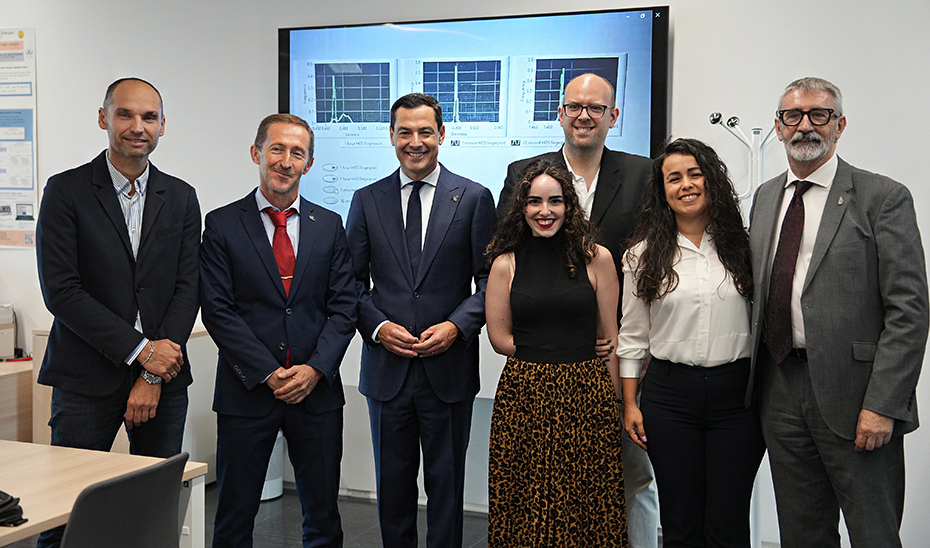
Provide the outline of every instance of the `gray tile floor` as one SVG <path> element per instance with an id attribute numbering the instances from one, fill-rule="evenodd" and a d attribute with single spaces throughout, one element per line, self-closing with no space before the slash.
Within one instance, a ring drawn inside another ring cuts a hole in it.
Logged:
<path id="1" fill-rule="evenodd" d="M 301 510 L 295 491 L 286 489 L 282 497 L 262 503 L 255 523 L 254 548 L 301 548 Z M 357 498 L 341 497 L 339 504 L 345 537 L 344 548 L 379 548 L 381 544 L 376 505 L 373 501 Z M 466 513 L 464 523 L 464 548 L 487 548 L 487 514 Z M 206 487 L 206 547 L 211 545 L 217 496 L 216 485 L 212 484 Z M 425 548 L 426 519 L 425 510 L 421 509 L 418 516 L 419 546 Z M 12 544 L 9 548 L 34 548 L 35 537 Z"/>

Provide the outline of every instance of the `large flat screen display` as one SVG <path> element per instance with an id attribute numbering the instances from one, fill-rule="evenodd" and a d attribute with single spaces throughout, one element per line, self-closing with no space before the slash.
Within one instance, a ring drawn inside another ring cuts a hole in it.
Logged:
<path id="1" fill-rule="evenodd" d="M 302 195 L 345 216 L 354 191 L 393 172 L 399 165 L 389 138 L 390 108 L 394 100 L 410 91 L 433 95 L 442 104 L 445 136 L 438 159 L 450 170 L 486 185 L 497 198 L 510 162 L 560 148 L 564 138 L 557 114 L 565 84 L 575 76 L 589 71 L 601 75 L 614 84 L 620 117 L 608 134 L 606 147 L 650 157 L 667 135 L 668 10 L 667 6 L 609 11 L 407 23 L 280 29 L 279 110 L 306 118 L 315 133 L 315 163 L 301 183 Z"/>

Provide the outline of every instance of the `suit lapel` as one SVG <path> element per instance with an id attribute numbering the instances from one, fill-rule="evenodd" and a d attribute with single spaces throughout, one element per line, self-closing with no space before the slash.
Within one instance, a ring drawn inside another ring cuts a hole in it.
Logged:
<path id="1" fill-rule="evenodd" d="M 293 278 L 290 290 L 288 294 L 288 300 L 290 301 L 296 293 L 308 264 L 315 240 L 317 230 L 314 206 L 308 201 L 301 198 L 300 205 L 300 211 L 299 230 L 300 236 Z"/>
<path id="2" fill-rule="evenodd" d="M 269 276 L 282 297 L 286 297 L 271 243 L 270 243 L 261 218 L 262 213 L 258 209 L 253 191 L 240 201 L 241 207 L 240 220 L 247 235 Z"/>
<path id="3" fill-rule="evenodd" d="M 464 189 L 457 184 L 451 181 L 447 170 L 443 167 L 440 172 L 440 176 L 435 190 L 428 223 L 419 270 L 415 275 L 415 286 L 419 284 L 428 270 L 430 265 L 435 258 L 448 229 L 453 219 L 458 206 L 461 202 Z"/>
<path id="4" fill-rule="evenodd" d="M 622 184 L 621 177 L 617 174 L 621 172 L 622 162 L 620 155 L 616 154 L 612 154 L 605 148 L 603 152 L 593 206 L 591 211 L 590 220 L 599 226 L 610 205 L 619 191 Z"/>
<path id="5" fill-rule="evenodd" d="M 147 185 L 142 221 L 140 246 L 140 250 L 143 249 L 150 237 L 156 220 L 160 210 L 164 204 L 163 194 L 166 189 L 162 175 L 150 162 L 149 167 L 149 179 Z"/>
<path id="6" fill-rule="evenodd" d="M 806 290 L 823 259 L 836 233 L 850 200 L 850 192 L 853 186 L 850 166 L 841 159 L 838 159 L 837 171 L 830 189 L 821 219 L 811 256 L 810 263 L 802 291 Z"/>
<path id="7" fill-rule="evenodd" d="M 763 299 L 767 299 L 769 278 L 771 274 L 771 266 L 769 262 L 772 252 L 773 245 L 777 245 L 778 236 L 775 232 L 784 195 L 787 176 L 787 171 L 775 179 L 771 185 L 763 186 L 756 199 L 759 201 L 751 229 L 753 233 L 759 231 L 758 237 L 750 240 L 758 243 L 751 250 L 755 261 L 759 264 L 758 272 L 762 274 L 762 279 L 757 281 L 760 286 L 760 294 Z"/>
<path id="8" fill-rule="evenodd" d="M 408 283 L 413 287 L 414 277 L 410 264 L 410 260 L 406 242 L 406 236 L 401 205 L 399 168 L 386 183 L 373 189 L 374 202 L 385 238 L 394 254 Z"/>
<path id="9" fill-rule="evenodd" d="M 104 212 L 113 225 L 119 238 L 130 258 L 133 257 L 131 244 L 125 220 L 106 163 L 105 152 L 98 156 L 92 166 L 93 183 L 100 188 L 96 191 L 96 196 Z"/>

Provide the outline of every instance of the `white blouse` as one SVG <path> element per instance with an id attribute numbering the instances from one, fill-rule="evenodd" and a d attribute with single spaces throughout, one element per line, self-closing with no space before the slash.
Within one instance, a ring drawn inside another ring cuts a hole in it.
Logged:
<path id="1" fill-rule="evenodd" d="M 699 248 L 682 235 L 678 236 L 679 258 L 674 267 L 679 279 L 677 287 L 671 292 L 647 305 L 634 295 L 636 284 L 636 260 L 645 248 L 645 243 L 641 242 L 625 254 L 623 263 L 622 316 L 616 352 L 620 359 L 620 377 L 635 378 L 640 375 L 642 358 L 648 355 L 678 363 L 706 367 L 722 365 L 751 355 L 750 304 L 736 289 L 732 279 L 720 261 L 710 236 L 705 231 Z"/>

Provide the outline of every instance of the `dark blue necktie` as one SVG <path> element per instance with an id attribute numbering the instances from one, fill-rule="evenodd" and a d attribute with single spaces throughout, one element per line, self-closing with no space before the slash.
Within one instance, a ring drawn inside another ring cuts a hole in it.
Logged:
<path id="1" fill-rule="evenodd" d="M 413 274 L 417 274 L 422 252 L 422 207 L 419 192 L 424 184 L 424 181 L 413 181 L 407 207 L 405 231 L 409 255 Z"/>

